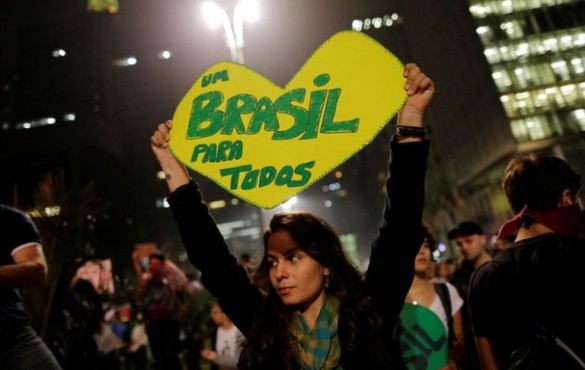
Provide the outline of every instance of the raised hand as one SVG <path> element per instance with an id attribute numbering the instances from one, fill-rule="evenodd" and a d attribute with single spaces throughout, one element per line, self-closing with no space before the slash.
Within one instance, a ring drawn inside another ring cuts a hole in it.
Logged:
<path id="1" fill-rule="evenodd" d="M 409 97 L 407 101 L 398 114 L 397 121 L 399 125 L 422 127 L 422 117 L 435 92 L 435 86 L 433 81 L 425 74 L 421 70 L 415 63 L 410 63 L 405 66 L 404 73 L 406 80 L 404 87 Z"/>

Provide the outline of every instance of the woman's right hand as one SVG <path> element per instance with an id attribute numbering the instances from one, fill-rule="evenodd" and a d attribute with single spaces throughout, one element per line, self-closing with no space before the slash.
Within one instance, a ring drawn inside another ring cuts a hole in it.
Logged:
<path id="1" fill-rule="evenodd" d="M 164 172 L 168 187 L 171 192 L 177 188 L 189 182 L 190 178 L 186 168 L 177 160 L 169 148 L 170 134 L 172 127 L 172 121 L 168 120 L 166 122 L 158 125 L 156 130 L 151 137 L 151 148 L 157 159 L 163 172 Z"/>
<path id="2" fill-rule="evenodd" d="M 170 131 L 172 128 L 172 121 L 168 120 L 166 122 L 158 125 L 156 130 L 151 137 L 151 147 L 159 163 L 163 162 L 167 159 L 169 155 L 172 156 L 172 154 L 169 149 L 168 143 L 170 139 Z"/>

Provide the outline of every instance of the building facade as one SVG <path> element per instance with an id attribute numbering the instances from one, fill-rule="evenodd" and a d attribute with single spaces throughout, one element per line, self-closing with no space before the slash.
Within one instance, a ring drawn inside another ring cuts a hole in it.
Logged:
<path id="1" fill-rule="evenodd" d="M 501 101 L 510 123 L 510 129 L 517 143 L 516 152 L 545 151 L 565 159 L 580 173 L 585 175 L 585 2 L 577 0 L 513 0 L 499 1 L 469 0 L 469 9 L 477 25 L 476 31 L 482 41 L 485 56 L 490 65 L 492 77 L 498 89 Z M 485 204 L 479 209 L 491 208 L 504 215 L 505 204 L 503 196 L 498 190 L 499 182 L 498 173 L 502 173 L 505 163 L 495 163 L 492 174 L 486 172 L 484 181 L 476 179 L 463 187 L 462 191 L 469 196 L 474 204 Z"/>

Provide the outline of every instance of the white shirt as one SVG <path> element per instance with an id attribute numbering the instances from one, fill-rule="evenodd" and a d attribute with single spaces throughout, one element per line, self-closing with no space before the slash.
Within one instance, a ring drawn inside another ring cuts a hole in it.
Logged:
<path id="1" fill-rule="evenodd" d="M 447 282 L 446 284 L 448 289 L 451 303 L 451 310 L 452 308 L 451 316 L 453 316 L 456 312 L 460 310 L 464 302 L 457 290 L 453 285 Z M 439 318 L 443 324 L 447 333 L 449 332 L 448 329 L 447 315 L 439 297 L 438 292 L 435 298 L 431 305 L 428 308 L 436 314 Z"/>
<path id="2" fill-rule="evenodd" d="M 215 345 L 216 358 L 214 362 L 220 367 L 220 370 L 228 370 L 237 369 L 237 364 L 241 350 L 242 340 L 243 342 L 243 336 L 235 325 L 228 329 L 218 328 Z"/>

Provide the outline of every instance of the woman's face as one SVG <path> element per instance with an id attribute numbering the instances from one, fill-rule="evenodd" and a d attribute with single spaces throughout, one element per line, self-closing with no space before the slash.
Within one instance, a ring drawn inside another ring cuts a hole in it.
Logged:
<path id="1" fill-rule="evenodd" d="M 210 315 L 214 323 L 219 326 L 223 325 L 227 318 L 225 314 L 222 310 L 218 303 L 214 302 L 212 305 L 210 312 Z"/>
<path id="2" fill-rule="evenodd" d="M 288 231 L 277 231 L 269 237 L 267 245 L 267 261 L 269 265 L 269 276 L 271 284 L 281 298 L 285 305 L 300 305 L 302 310 L 304 310 L 311 306 L 316 300 L 324 295 L 324 280 L 326 275 L 329 275 L 329 270 L 301 249 L 294 241 Z"/>
<path id="3" fill-rule="evenodd" d="M 430 248 L 426 239 L 425 239 L 423 243 L 420 248 L 415 260 L 415 274 L 423 274 L 427 272 L 430 266 L 431 262 L 431 252 Z"/>

